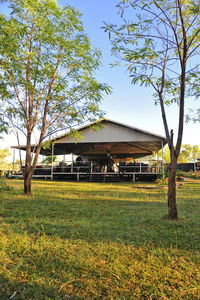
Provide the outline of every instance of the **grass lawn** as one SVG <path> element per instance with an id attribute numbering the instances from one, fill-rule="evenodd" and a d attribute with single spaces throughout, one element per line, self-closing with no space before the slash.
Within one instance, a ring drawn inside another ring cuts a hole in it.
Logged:
<path id="1" fill-rule="evenodd" d="M 11 191 L 0 192 L 0 299 L 28 300 L 73 299 L 174 299 L 200 299 L 200 252 L 200 180 L 188 180 L 178 192 L 178 205 L 180 220 L 175 222 L 166 220 L 167 209 L 166 204 L 166 189 L 136 189 L 137 183 L 79 183 L 40 181 L 33 181 L 33 196 L 27 197 L 22 194 L 23 182 L 18 180 L 11 180 L 7 183 L 15 188 Z"/>

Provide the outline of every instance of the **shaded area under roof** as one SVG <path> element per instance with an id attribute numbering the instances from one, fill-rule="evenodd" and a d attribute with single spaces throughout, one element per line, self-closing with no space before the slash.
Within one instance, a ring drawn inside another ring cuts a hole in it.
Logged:
<path id="1" fill-rule="evenodd" d="M 124 124 L 107 119 L 103 119 L 83 127 L 82 127 L 77 130 L 82 137 L 78 140 L 68 132 L 49 141 L 54 144 L 54 155 L 60 155 L 73 153 L 74 154 L 84 156 L 90 159 L 94 158 L 103 158 L 109 155 L 118 158 L 129 158 L 127 157 L 137 158 L 150 155 L 160 150 L 166 143 L 165 137 L 146 131 Z M 47 156 L 52 155 L 51 147 L 47 149 L 43 148 L 41 150 L 41 154 Z M 21 146 L 20 150 L 26 150 L 26 146 Z M 34 151 L 35 145 L 32 146 L 32 151 Z M 16 145 L 12 148 L 18 148 Z"/>

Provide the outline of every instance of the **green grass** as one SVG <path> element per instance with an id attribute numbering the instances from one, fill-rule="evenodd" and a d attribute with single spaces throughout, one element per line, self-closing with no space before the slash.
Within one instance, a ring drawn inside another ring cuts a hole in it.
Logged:
<path id="1" fill-rule="evenodd" d="M 166 189 L 135 189 L 138 184 L 124 183 L 86 183 L 37 181 L 33 182 L 34 195 L 30 197 L 22 195 L 22 181 L 11 180 L 7 183 L 13 186 L 14 190 L 1 192 L 0 201 L 0 300 L 7 299 L 11 296 L 15 300 L 83 299 L 200 299 L 200 291 L 199 287 L 200 277 L 199 265 L 200 261 L 199 249 L 200 245 L 200 180 L 188 180 L 182 188 L 178 190 L 178 205 L 180 221 L 167 221 Z"/>
<path id="2" fill-rule="evenodd" d="M 200 179 L 200 173 L 198 172 L 192 172 L 194 171 L 187 172 L 181 171 L 177 171 L 177 175 L 180 176 L 187 178 Z"/>

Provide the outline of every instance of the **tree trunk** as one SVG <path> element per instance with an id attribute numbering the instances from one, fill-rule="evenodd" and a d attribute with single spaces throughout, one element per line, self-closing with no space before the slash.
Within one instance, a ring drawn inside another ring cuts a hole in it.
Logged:
<path id="1" fill-rule="evenodd" d="M 28 195 L 32 194 L 31 193 L 31 183 L 33 171 L 32 170 L 32 166 L 31 147 L 31 134 L 32 133 L 28 132 L 27 137 L 26 154 L 25 166 L 24 175 L 24 193 Z"/>
<path id="2" fill-rule="evenodd" d="M 24 182 L 24 193 L 28 195 L 31 195 L 32 193 L 31 186 L 32 188 L 31 182 L 32 184 L 32 177 L 33 171 L 32 173 L 32 168 L 26 171 L 25 169 Z"/>
<path id="3" fill-rule="evenodd" d="M 31 146 L 30 149 L 30 153 L 26 154 L 26 163 L 24 175 L 24 193 L 28 195 L 28 194 L 31 195 L 31 187 L 32 177 L 37 164 L 39 154 L 40 152 L 41 146 L 40 144 L 37 148 L 33 162 L 32 163 L 31 150 Z"/>
<path id="4" fill-rule="evenodd" d="M 176 201 L 176 175 L 177 163 L 177 159 L 175 155 L 175 153 L 171 153 L 171 159 L 169 172 L 168 185 L 168 217 L 169 219 L 174 220 L 178 219 L 178 215 Z"/>

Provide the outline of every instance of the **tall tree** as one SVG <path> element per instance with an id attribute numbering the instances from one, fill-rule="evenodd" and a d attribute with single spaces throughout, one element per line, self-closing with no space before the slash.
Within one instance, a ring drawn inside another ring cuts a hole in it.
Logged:
<path id="1" fill-rule="evenodd" d="M 26 155 L 24 179 L 24 193 L 31 194 L 31 180 L 43 142 L 47 137 L 53 135 L 60 130 L 72 127 L 82 122 L 96 118 L 102 115 L 100 108 L 103 92 L 109 93 L 110 89 L 107 85 L 97 82 L 93 75 L 95 70 L 99 67 L 101 54 L 98 50 L 92 48 L 88 37 L 85 33 L 80 19 L 81 15 L 76 9 L 70 6 L 63 7 L 59 6 L 56 0 L 10 0 L 10 7 L 11 11 L 10 18 L 0 14 L 0 77 L 1 81 L 0 88 L 0 94 L 5 104 L 5 115 L 8 121 L 26 135 Z M 33 159 L 31 153 L 31 144 L 34 133 L 39 136 Z"/>
<path id="2" fill-rule="evenodd" d="M 176 166 L 180 151 L 182 141 L 184 122 L 185 104 L 186 96 L 192 93 L 193 89 L 199 81 L 200 25 L 200 2 L 195 0 L 172 0 L 168 1 L 162 0 L 122 0 L 117 6 L 121 14 L 123 24 L 119 26 L 113 25 L 106 25 L 105 30 L 109 32 L 110 37 L 112 41 L 112 53 L 118 57 L 120 61 L 125 61 L 133 84 L 139 83 L 153 88 L 155 100 L 160 106 L 166 136 L 170 152 L 170 167 L 168 187 L 168 215 L 169 219 L 177 219 L 178 215 L 176 201 Z M 172 103 L 176 103 L 179 108 L 179 113 L 177 117 L 177 139 L 174 138 L 174 130 L 170 128 L 167 118 L 166 110 L 166 106 Z"/>

